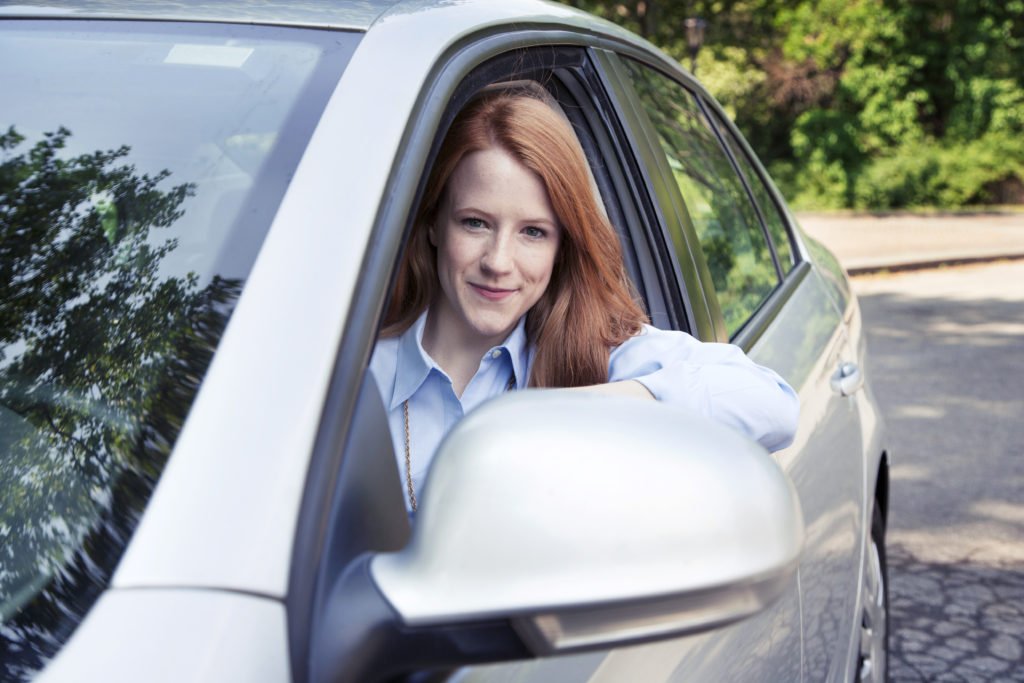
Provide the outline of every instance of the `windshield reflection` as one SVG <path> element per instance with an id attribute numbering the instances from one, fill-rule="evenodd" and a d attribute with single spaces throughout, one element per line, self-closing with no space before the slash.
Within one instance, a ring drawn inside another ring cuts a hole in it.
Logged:
<path id="1" fill-rule="evenodd" d="M 64 158 L 60 154 L 72 132 L 63 127 L 30 144 L 12 127 L 0 136 L 0 330 L 0 529 L 4 539 L 0 570 L 0 656 L 6 681 L 36 670 L 44 653 L 25 646 L 40 640 L 40 632 L 59 630 L 66 614 L 88 607 L 89 585 L 102 586 L 118 554 L 110 548 L 127 535 L 157 479 L 211 357 L 242 282 L 215 276 L 202 288 L 195 272 L 179 277 L 160 275 L 160 263 L 179 246 L 176 239 L 158 235 L 182 216 L 182 202 L 194 193 L 194 185 L 184 183 L 161 189 L 170 172 L 146 175 L 125 162 L 127 147 Z"/>
<path id="2" fill-rule="evenodd" d="M 28 680 L 58 651 L 109 581 L 159 479 L 237 299 L 310 136 L 359 39 L 359 34 L 296 28 L 200 23 L 54 19 L 0 20 L 0 86 L 5 96 L 0 118 L 0 680 Z"/>

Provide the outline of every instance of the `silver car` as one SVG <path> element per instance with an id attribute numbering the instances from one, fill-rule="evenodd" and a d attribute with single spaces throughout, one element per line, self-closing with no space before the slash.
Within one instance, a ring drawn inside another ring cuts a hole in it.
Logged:
<path id="1" fill-rule="evenodd" d="M 868 384 L 861 316 L 845 275 L 831 254 L 803 234 L 748 145 L 706 91 L 679 65 L 634 35 L 568 7 L 531 0 L 332 0 L 279 3 L 143 3 L 53 0 L 0 7 L 0 678 L 49 681 L 885 681 L 887 601 L 884 541 L 889 468 L 881 419 Z M 505 395 L 466 417 L 445 440 L 431 470 L 419 519 L 410 526 L 380 396 L 366 369 L 412 212 L 441 137 L 461 104 L 488 85 L 524 81 L 546 89 L 571 121 L 592 166 L 595 188 L 623 244 L 628 269 L 655 325 L 738 345 L 800 391 L 801 419 L 794 445 L 773 455 L 729 430 L 657 404 L 541 389 Z"/>

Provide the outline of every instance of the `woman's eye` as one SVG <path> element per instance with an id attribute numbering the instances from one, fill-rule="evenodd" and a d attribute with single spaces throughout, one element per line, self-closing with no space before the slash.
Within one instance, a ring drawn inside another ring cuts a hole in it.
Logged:
<path id="1" fill-rule="evenodd" d="M 463 225 L 469 228 L 473 229 L 477 229 L 485 227 L 485 224 L 483 220 L 475 217 L 470 217 L 462 220 Z"/>
<path id="2" fill-rule="evenodd" d="M 542 238 L 546 235 L 545 231 L 538 227 L 530 226 L 526 228 L 525 227 L 524 232 L 528 237 L 537 239 Z"/>

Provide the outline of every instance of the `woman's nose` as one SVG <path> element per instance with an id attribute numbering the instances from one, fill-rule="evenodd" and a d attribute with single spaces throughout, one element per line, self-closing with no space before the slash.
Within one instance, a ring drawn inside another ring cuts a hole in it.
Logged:
<path id="1" fill-rule="evenodd" d="M 504 274 L 512 271 L 514 260 L 514 245 L 508 236 L 497 234 L 489 243 L 481 258 L 481 265 L 484 270 L 496 274 Z"/>

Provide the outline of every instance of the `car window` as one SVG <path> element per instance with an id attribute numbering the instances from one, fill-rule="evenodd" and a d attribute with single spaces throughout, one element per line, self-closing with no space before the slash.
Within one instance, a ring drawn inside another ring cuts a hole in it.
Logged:
<path id="1" fill-rule="evenodd" d="M 0 88 L 5 96 L 0 122 L 0 558 L 0 680 L 24 680 L 53 655 L 107 583 L 163 469 L 302 149 L 358 36 L 332 32 L 291 32 L 251 27 L 113 22 L 15 21 L 0 28 Z"/>
<path id="2" fill-rule="evenodd" d="M 666 76 L 640 63 L 624 59 L 624 63 L 640 101 L 656 133 L 700 242 L 711 275 L 728 333 L 734 335 L 767 298 L 778 284 L 779 280 L 766 236 L 742 181 L 693 94 Z"/>
<path id="3" fill-rule="evenodd" d="M 754 197 L 765 223 L 778 259 L 779 265 L 783 273 L 789 273 L 795 265 L 794 252 L 784 218 L 763 180 L 728 124 L 719 112 L 709 108 L 713 113 L 720 132 L 730 149 Z"/>

